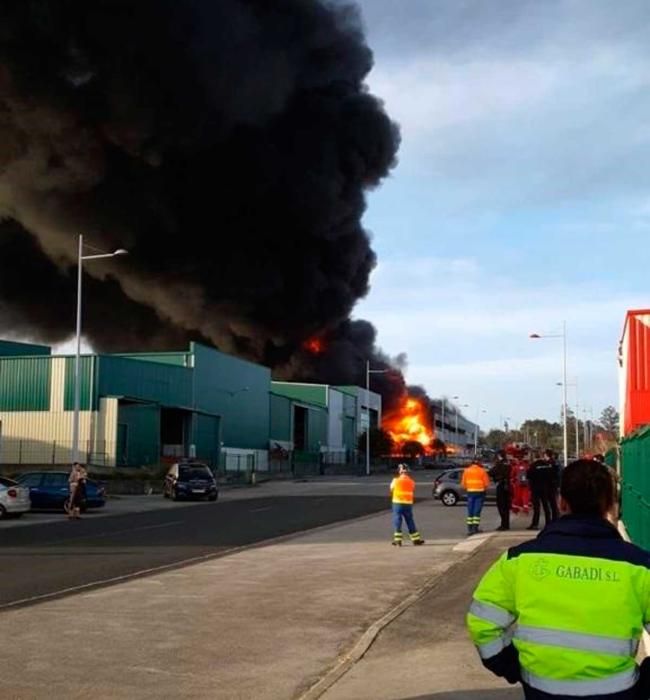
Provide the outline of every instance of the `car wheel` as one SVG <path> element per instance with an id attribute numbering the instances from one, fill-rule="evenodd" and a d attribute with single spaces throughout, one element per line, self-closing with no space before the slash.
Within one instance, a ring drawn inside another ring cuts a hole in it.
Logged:
<path id="1" fill-rule="evenodd" d="M 450 490 L 446 490 L 441 494 L 440 499 L 443 504 L 448 507 L 455 506 L 458 501 L 458 497 L 456 493 Z"/>
<path id="2" fill-rule="evenodd" d="M 217 500 L 218 497 L 218 493 L 211 495 L 208 498 L 208 500 L 213 502 Z"/>
<path id="3" fill-rule="evenodd" d="M 0 506 L 0 520 L 2 519 L 6 519 L 7 517 L 7 512 L 5 507 L 1 505 Z"/>

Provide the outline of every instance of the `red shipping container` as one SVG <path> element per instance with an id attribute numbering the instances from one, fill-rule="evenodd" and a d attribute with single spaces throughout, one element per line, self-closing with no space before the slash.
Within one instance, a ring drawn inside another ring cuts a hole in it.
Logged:
<path id="1" fill-rule="evenodd" d="M 628 435 L 641 426 L 650 424 L 650 309 L 628 311 L 619 350 L 620 384 L 620 423 L 622 436 Z"/>

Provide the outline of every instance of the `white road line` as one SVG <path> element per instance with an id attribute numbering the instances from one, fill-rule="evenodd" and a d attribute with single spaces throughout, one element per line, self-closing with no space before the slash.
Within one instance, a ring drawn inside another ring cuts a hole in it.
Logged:
<path id="1" fill-rule="evenodd" d="M 264 507 L 262 508 L 252 509 L 248 511 L 252 513 L 257 512 L 262 512 L 272 510 L 272 507 Z"/>
<path id="2" fill-rule="evenodd" d="M 80 535 L 63 539 L 51 540 L 39 543 L 43 545 L 59 544 L 71 541 L 88 539 L 93 538 L 107 537 L 118 534 L 123 534 L 169 527 L 176 525 L 182 524 L 186 521 L 182 521 L 171 521 L 166 523 L 119 530 L 109 531 L 101 533 Z"/>

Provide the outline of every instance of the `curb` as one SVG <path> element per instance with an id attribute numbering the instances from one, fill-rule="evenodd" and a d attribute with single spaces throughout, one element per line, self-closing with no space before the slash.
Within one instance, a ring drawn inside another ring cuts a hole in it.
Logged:
<path id="1" fill-rule="evenodd" d="M 641 639 L 640 647 L 640 651 L 644 657 L 650 656 L 650 635 L 647 631 L 643 631 Z M 625 525 L 622 520 L 618 520 L 618 529 L 623 538 L 628 542 L 631 542 L 631 538 L 630 538 Z"/>
<path id="2" fill-rule="evenodd" d="M 443 571 L 439 572 L 427 580 L 414 592 L 390 610 L 367 629 L 351 650 L 339 659 L 335 666 L 331 669 L 319 680 L 304 692 L 298 696 L 296 700 L 318 700 L 359 661 L 362 659 L 382 630 L 414 604 L 438 585 L 443 578 L 465 563 L 476 553 L 480 546 L 492 538 L 494 534 L 489 534 L 483 538 L 470 540 L 471 548 L 458 549 L 459 545 L 453 546 L 452 551 L 468 554 L 459 561 L 455 562 Z"/>

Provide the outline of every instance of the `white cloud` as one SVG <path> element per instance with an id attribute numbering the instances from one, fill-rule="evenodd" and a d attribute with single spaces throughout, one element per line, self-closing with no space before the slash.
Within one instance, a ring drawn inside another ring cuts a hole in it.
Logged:
<path id="1" fill-rule="evenodd" d="M 499 415 L 510 415 L 522 420 L 535 414 L 553 418 L 556 413 L 562 369 L 562 345 L 560 339 L 530 340 L 529 333 L 553 334 L 561 332 L 562 321 L 567 320 L 570 382 L 577 376 L 582 404 L 591 406 L 598 412 L 617 398 L 617 345 L 626 309 L 643 304 L 643 296 L 620 293 L 600 281 L 595 285 L 547 285 L 536 276 L 527 284 L 513 282 L 506 277 L 497 277 L 482 267 L 477 260 L 432 257 L 416 260 L 393 260 L 382 263 L 373 280 L 373 292 L 355 309 L 355 315 L 369 319 L 378 329 L 378 343 L 392 355 L 405 350 L 409 356 L 408 381 L 425 385 L 432 395 L 459 395 L 470 404 L 490 407 L 489 421 L 496 425 Z"/>

